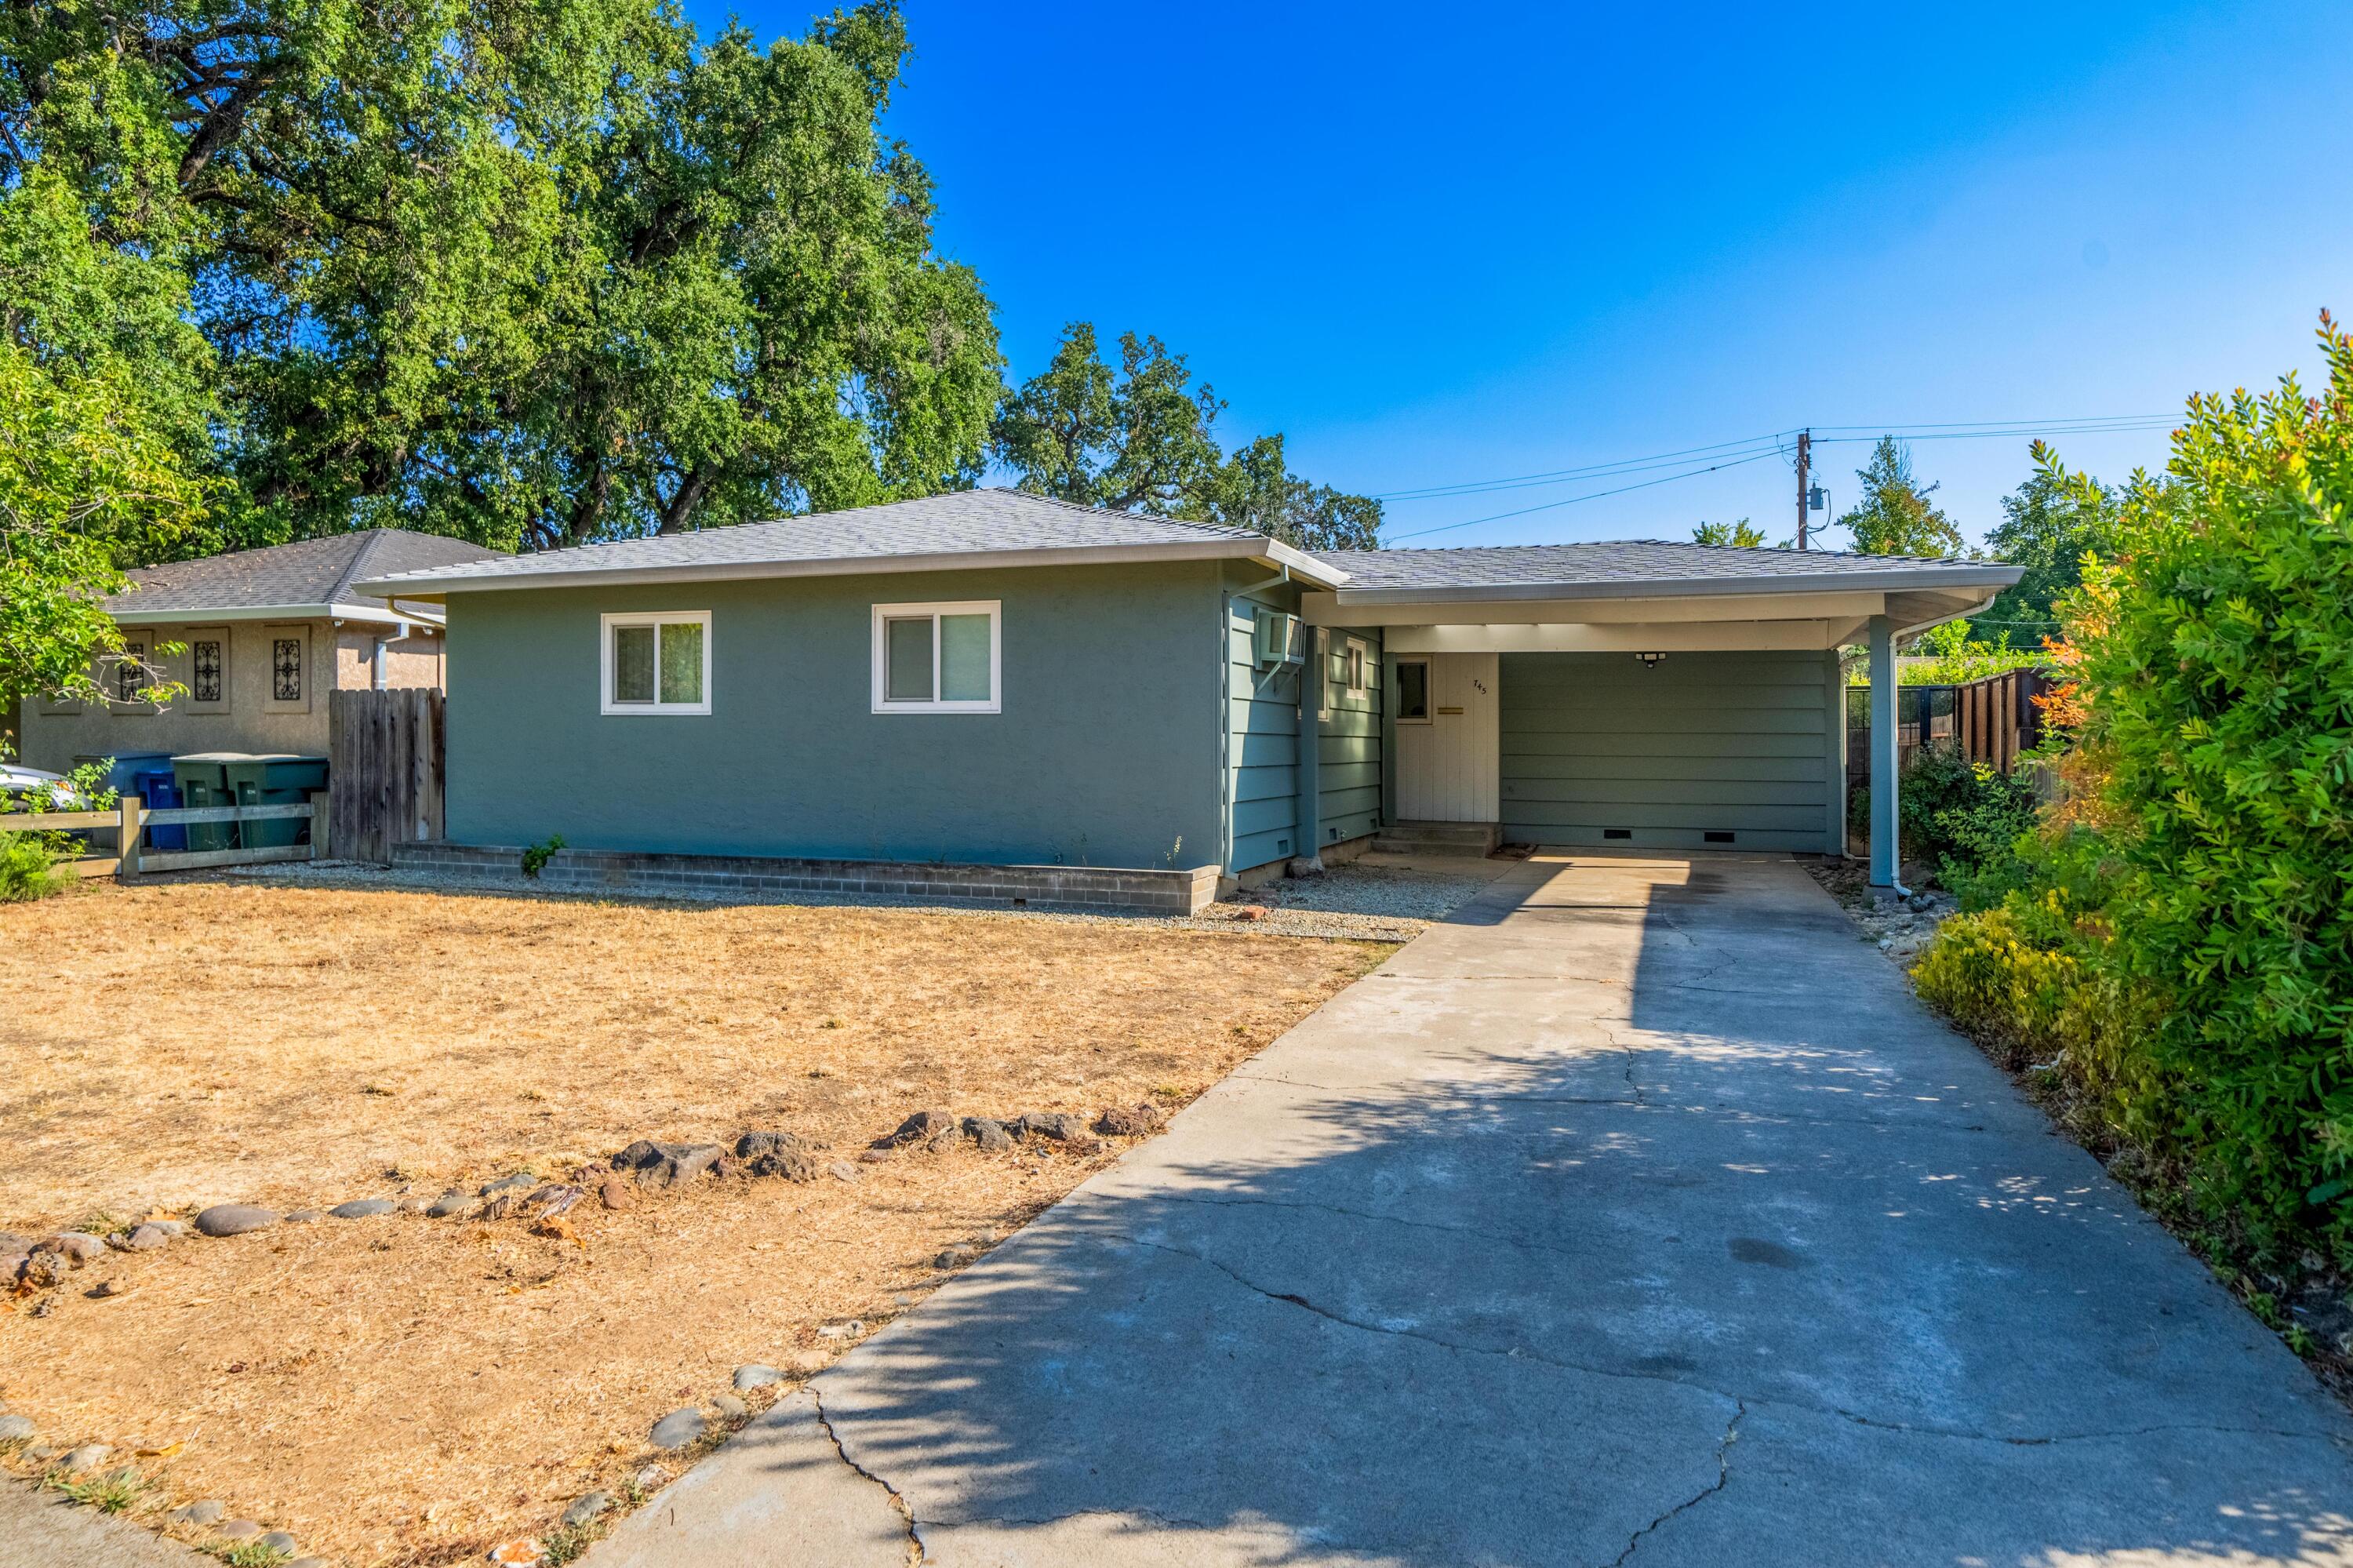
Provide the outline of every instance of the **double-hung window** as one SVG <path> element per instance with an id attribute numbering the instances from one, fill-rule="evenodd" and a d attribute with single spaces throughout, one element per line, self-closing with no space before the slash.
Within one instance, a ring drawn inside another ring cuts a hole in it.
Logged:
<path id="1" fill-rule="evenodd" d="M 878 605 L 871 607 L 872 712 L 877 713 L 999 713 L 1001 709 L 1001 625 L 1000 600 Z"/>
<path id="2" fill-rule="evenodd" d="M 601 712 L 605 715 L 708 715 L 711 712 L 711 613 L 704 611 L 607 613 L 601 617 Z"/>

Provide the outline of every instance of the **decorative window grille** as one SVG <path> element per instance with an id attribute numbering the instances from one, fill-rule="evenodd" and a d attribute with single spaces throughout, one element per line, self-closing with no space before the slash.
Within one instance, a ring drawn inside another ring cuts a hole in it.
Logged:
<path id="1" fill-rule="evenodd" d="M 143 641 L 125 643 L 121 659 L 116 669 L 117 700 L 125 703 L 135 702 L 145 683 L 144 662 L 147 646 Z"/>
<path id="2" fill-rule="evenodd" d="M 198 704 L 217 704 L 223 699 L 222 643 L 214 640 L 203 640 L 192 643 L 191 702 Z"/>
<path id="3" fill-rule="evenodd" d="M 291 703 L 302 701 L 302 647 L 301 639 L 283 638 L 273 640 L 272 672 L 272 693 L 274 701 Z"/>

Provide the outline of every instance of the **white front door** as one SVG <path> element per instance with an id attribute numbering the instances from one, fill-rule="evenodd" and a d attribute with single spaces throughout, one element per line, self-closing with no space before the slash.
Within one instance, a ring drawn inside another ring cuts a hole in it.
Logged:
<path id="1" fill-rule="evenodd" d="M 1492 653 L 1433 653 L 1399 656 L 1398 664 L 1423 663 L 1427 668 L 1425 716 L 1416 718 L 1400 710 L 1395 727 L 1399 818 L 1404 821 L 1494 822 L 1499 820 L 1498 655 Z M 1399 693 L 1410 698 L 1412 678 L 1402 673 L 1397 683 Z"/>

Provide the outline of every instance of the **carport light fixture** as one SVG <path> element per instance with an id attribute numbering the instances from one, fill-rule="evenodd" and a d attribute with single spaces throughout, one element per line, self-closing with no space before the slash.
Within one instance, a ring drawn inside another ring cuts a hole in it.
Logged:
<path id="1" fill-rule="evenodd" d="M 1663 652 L 1639 652 L 1634 655 L 1646 668 L 1654 668 L 1664 660 L 1667 655 Z"/>

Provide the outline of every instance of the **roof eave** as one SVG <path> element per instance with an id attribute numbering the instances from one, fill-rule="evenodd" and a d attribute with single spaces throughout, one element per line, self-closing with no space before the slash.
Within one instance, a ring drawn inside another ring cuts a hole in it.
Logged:
<path id="1" fill-rule="evenodd" d="M 1608 599 L 1837 591 L 1871 592 L 2009 588 L 2021 578 L 2023 568 L 1989 563 L 1981 567 L 1842 572 L 1793 573 L 1696 579 L 1661 578 L 1604 582 L 1488 584 L 1416 588 L 1339 588 L 1336 594 L 1342 604 L 1365 605 L 1479 601 Z"/>
<path id="2" fill-rule="evenodd" d="M 398 598 L 427 601 L 452 594 L 502 590 L 851 576 L 1224 559 L 1253 559 L 1285 569 L 1313 588 L 1339 588 L 1348 575 L 1296 548 L 1262 535 L 1239 535 L 1232 538 L 1153 545 L 1100 546 L 765 562 L 743 562 L 478 575 L 418 572 L 357 582 L 353 591 L 386 599 Z"/>
<path id="3" fill-rule="evenodd" d="M 283 621 L 328 619 L 393 624 L 438 624 L 432 616 L 375 604 L 337 601 L 318 603 L 231 606 L 195 606 L 108 609 L 108 615 L 121 625 L 197 625 L 262 620 Z"/>

